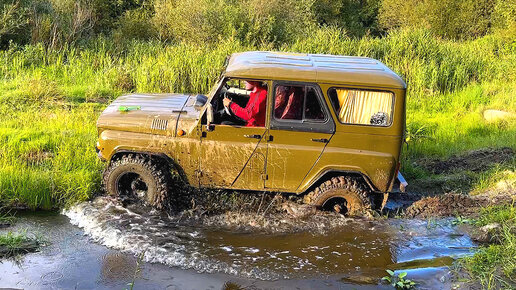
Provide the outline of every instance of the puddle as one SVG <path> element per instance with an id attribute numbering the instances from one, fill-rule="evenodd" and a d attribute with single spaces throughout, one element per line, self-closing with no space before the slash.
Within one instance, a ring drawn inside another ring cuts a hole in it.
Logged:
<path id="1" fill-rule="evenodd" d="M 24 288 L 54 288 L 74 288 L 76 283 L 82 288 L 123 288 L 134 277 L 138 256 L 144 252 L 141 272 L 136 277 L 136 285 L 146 289 L 206 289 L 210 288 L 221 289 L 226 281 L 232 281 L 244 287 L 285 289 L 358 288 L 378 288 L 386 269 L 407 271 L 407 278 L 417 281 L 422 289 L 445 289 L 451 287 L 449 267 L 457 257 L 471 254 L 475 246 L 467 234 L 459 227 L 453 225 L 453 219 L 426 220 L 392 219 L 370 221 L 318 215 L 299 222 L 279 219 L 269 223 L 268 228 L 281 224 L 281 231 L 262 227 L 257 231 L 235 226 L 232 222 L 224 223 L 226 215 L 214 216 L 193 223 L 177 216 L 170 216 L 157 213 L 139 213 L 120 206 L 103 197 L 97 200 L 72 207 L 60 215 L 39 216 L 34 214 L 21 218 L 15 227 L 24 227 L 39 231 L 50 239 L 51 245 L 40 252 L 27 255 L 20 264 L 9 261 L 0 264 L 0 270 L 11 275 L 0 277 L 0 284 Z M 84 275 L 95 278 L 85 279 Z"/>

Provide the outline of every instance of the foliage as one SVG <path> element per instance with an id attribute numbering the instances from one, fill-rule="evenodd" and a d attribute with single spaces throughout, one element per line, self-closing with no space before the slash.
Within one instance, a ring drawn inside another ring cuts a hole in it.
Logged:
<path id="1" fill-rule="evenodd" d="M 311 11 L 311 1 L 285 0 L 247 0 L 243 1 L 223 0 L 185 0 L 181 1 L 171 0 L 157 0 L 154 8 L 155 12 L 153 23 L 157 26 L 160 40 L 181 40 L 196 43 L 214 42 L 220 39 L 236 38 L 249 43 L 261 43 L 277 41 L 287 41 L 305 33 L 315 23 Z"/>
<path id="2" fill-rule="evenodd" d="M 129 10 L 125 11 L 121 17 L 120 16 L 117 23 L 118 27 L 114 32 L 114 37 L 118 42 L 122 42 L 124 38 L 125 39 L 132 39 L 149 40 L 157 37 L 158 33 L 156 28 L 151 21 L 152 13 L 147 9 L 137 9 Z"/>
<path id="3" fill-rule="evenodd" d="M 154 23 L 158 29 L 160 40 L 184 40 L 198 43 L 215 41 L 224 36 L 230 36 L 237 27 L 234 26 L 242 21 L 243 16 L 238 6 L 232 5 L 229 1 L 221 0 L 212 1 L 210 0 L 187 0 L 183 1 L 169 0 L 157 0 L 155 6 L 155 15 L 153 19 Z"/>
<path id="4" fill-rule="evenodd" d="M 459 261 L 460 266 L 467 270 L 471 278 L 480 281 L 484 289 L 504 289 L 513 288 L 516 283 L 516 205 L 505 205 L 501 206 L 495 206 L 486 208 L 482 210 L 476 223 L 479 227 L 494 223 L 501 224 L 501 229 L 497 237 L 500 243 L 485 246 L 480 248 L 473 256 L 464 258 Z"/>
<path id="5" fill-rule="evenodd" d="M 128 290 L 133 290 L 137 277 L 138 279 L 142 269 L 142 263 L 143 265 L 144 261 L 145 252 L 141 252 L 143 253 L 139 254 L 137 259 L 136 264 L 135 270 L 133 274 L 131 282 L 130 282 L 126 285 L 129 286 Z"/>
<path id="6" fill-rule="evenodd" d="M 380 10 L 379 17 L 379 21 L 382 28 L 389 29 L 400 27 L 425 27 L 430 29 L 434 34 L 450 38 L 473 38 L 485 35 L 490 31 L 492 24 L 492 15 L 496 1 L 488 0 L 455 0 L 445 1 L 435 0 L 423 1 L 411 0 L 407 1 L 393 0 L 383 0 Z"/>
<path id="7" fill-rule="evenodd" d="M 404 278 L 407 276 L 407 272 L 401 272 L 396 276 L 395 272 L 391 270 L 386 270 L 386 272 L 390 275 L 382 277 L 382 281 L 386 281 L 387 282 L 392 286 L 397 289 L 411 289 L 415 288 L 416 283 L 411 280 Z"/>
<path id="8" fill-rule="evenodd" d="M 331 0 L 322 0 L 318 1 L 314 1 L 313 8 L 314 14 L 319 24 L 339 27 L 346 31 L 350 36 L 362 36 L 366 34 L 373 35 L 379 35 L 378 18 L 379 8 L 381 4 L 381 0 L 367 0 L 363 1 L 351 0 L 343 0 L 339 1 Z"/>
<path id="9" fill-rule="evenodd" d="M 427 1 L 375 0 L 241 0 L 121 0 L 117 1 L 99 0 L 4 0 L 0 7 L 0 49 L 5 48 L 10 44 L 43 43 L 48 47 L 57 48 L 79 42 L 84 42 L 101 35 L 112 36 L 116 39 L 129 38 L 168 41 L 184 41 L 197 44 L 213 43 L 223 39 L 236 39 L 245 44 L 284 43 L 307 37 L 322 27 L 338 28 L 346 35 L 354 37 L 383 35 L 399 28 L 425 28 L 434 35 L 457 39 L 472 39 L 494 32 L 514 41 L 516 5 L 510 0 L 453 0 L 447 1 L 431 0 Z"/>
<path id="10" fill-rule="evenodd" d="M 0 228 L 12 225 L 15 222 L 15 218 L 11 213 L 9 209 L 4 209 L 4 208 L 0 206 Z"/>
<path id="11" fill-rule="evenodd" d="M 3 49 L 7 47 L 11 41 L 18 43 L 27 43 L 29 38 L 29 34 L 27 32 L 27 28 L 29 25 L 29 20 L 27 16 L 28 10 L 18 1 L 2 1 L 0 4 L 0 49 Z"/>
<path id="12" fill-rule="evenodd" d="M 0 234 L 0 258 L 8 258 L 17 256 L 17 255 L 35 251 L 38 249 L 41 243 L 38 239 L 29 237 L 25 232 L 15 233 L 10 231 L 6 233 Z"/>

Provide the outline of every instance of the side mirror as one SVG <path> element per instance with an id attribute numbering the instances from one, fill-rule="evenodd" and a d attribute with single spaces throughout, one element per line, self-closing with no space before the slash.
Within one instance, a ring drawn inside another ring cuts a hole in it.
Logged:
<path id="1" fill-rule="evenodd" d="M 196 100 L 194 104 L 194 108 L 198 110 L 202 109 L 206 103 L 208 99 L 206 96 L 202 95 L 198 94 L 200 95 L 196 95 Z"/>

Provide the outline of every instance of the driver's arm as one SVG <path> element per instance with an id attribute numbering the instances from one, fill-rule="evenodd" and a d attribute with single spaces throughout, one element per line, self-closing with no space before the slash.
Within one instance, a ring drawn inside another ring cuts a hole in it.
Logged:
<path id="1" fill-rule="evenodd" d="M 255 117 L 261 110 L 265 110 L 266 105 L 267 91 L 265 90 L 261 90 L 256 97 L 250 99 L 246 107 L 244 109 L 234 102 L 230 102 L 229 106 L 233 113 L 238 117 L 242 119 L 246 122 Z"/>

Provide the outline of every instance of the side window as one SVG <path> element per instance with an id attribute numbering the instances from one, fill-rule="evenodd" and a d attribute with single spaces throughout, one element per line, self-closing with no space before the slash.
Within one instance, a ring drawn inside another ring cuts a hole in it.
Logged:
<path id="1" fill-rule="evenodd" d="M 325 118 L 319 99 L 315 90 L 313 87 L 308 87 L 307 90 L 305 106 L 304 113 L 305 111 L 305 117 L 303 118 L 310 120 L 324 120 Z"/>
<path id="2" fill-rule="evenodd" d="M 226 90 L 229 94 L 237 94 L 245 96 L 249 96 L 249 92 L 245 88 L 244 80 L 238 79 L 228 79 L 225 84 Z"/>
<path id="3" fill-rule="evenodd" d="M 392 122 L 394 94 L 390 92 L 366 90 L 361 90 L 342 88 L 332 88 L 328 90 L 328 95 L 334 108 L 340 122 L 347 124 L 355 124 L 379 126 L 389 126 Z"/>
<path id="4" fill-rule="evenodd" d="M 304 120 L 311 121 L 325 121 L 325 116 L 315 88 L 311 86 L 289 85 L 278 85 L 275 90 L 274 107 L 274 118 L 279 121 L 284 120 L 296 120 L 300 121 Z"/>

